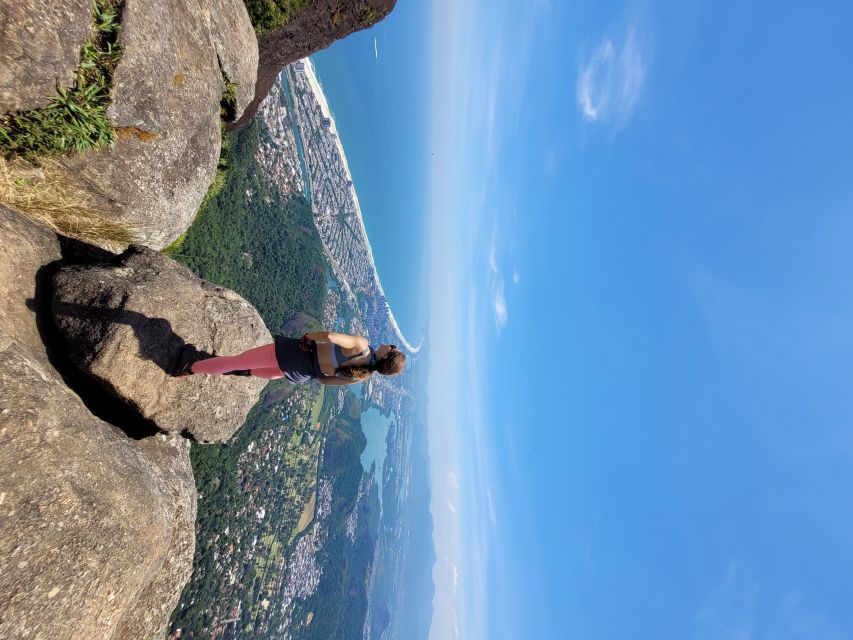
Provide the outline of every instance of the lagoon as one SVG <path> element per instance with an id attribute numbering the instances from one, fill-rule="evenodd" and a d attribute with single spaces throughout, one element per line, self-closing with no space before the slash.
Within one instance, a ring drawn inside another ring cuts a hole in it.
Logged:
<path id="1" fill-rule="evenodd" d="M 386 438 L 390 427 L 395 418 L 393 414 L 389 417 L 384 417 L 377 408 L 371 406 L 361 414 L 362 429 L 367 439 L 367 445 L 361 456 L 361 463 L 365 470 L 369 470 L 372 464 L 376 464 L 375 473 L 379 488 L 380 505 L 382 501 L 382 471 L 387 450 L 386 443 Z"/>

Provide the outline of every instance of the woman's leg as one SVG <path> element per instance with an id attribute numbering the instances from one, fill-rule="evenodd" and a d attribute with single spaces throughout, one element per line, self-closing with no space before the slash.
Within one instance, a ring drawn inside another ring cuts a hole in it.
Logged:
<path id="1" fill-rule="evenodd" d="M 265 345 L 248 350 L 238 355 L 216 357 L 196 362 L 189 369 L 196 374 L 201 373 L 213 375 L 226 373 L 237 370 L 247 370 L 256 369 L 260 370 L 273 369 L 279 371 L 276 357 L 274 343 Z"/>
<path id="2" fill-rule="evenodd" d="M 283 372 L 277 367 L 272 368 L 259 368 L 251 369 L 251 375 L 257 377 L 269 379 L 278 379 L 283 377 Z"/>

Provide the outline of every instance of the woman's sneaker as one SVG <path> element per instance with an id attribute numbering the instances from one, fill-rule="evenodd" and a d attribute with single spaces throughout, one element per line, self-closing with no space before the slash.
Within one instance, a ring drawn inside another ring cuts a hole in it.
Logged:
<path id="1" fill-rule="evenodd" d="M 198 350 L 194 345 L 188 344 L 184 349 L 181 358 L 181 363 L 177 371 L 172 374 L 172 377 L 185 377 L 195 375 L 191 368 L 194 363 L 211 358 L 216 356 Z"/>
<path id="2" fill-rule="evenodd" d="M 191 369 L 193 362 L 188 360 L 178 370 L 172 374 L 172 377 L 178 378 L 183 377 L 194 375 L 194 373 Z"/>

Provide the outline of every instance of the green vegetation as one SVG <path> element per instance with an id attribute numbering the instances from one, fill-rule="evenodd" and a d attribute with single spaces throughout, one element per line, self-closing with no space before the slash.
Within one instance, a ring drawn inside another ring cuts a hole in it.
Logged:
<path id="1" fill-rule="evenodd" d="M 359 19 L 360 23 L 365 27 L 372 25 L 376 20 L 378 16 L 378 13 L 374 7 L 367 6 L 363 6 L 360 12 Z"/>
<path id="2" fill-rule="evenodd" d="M 230 139 L 224 121 L 220 121 L 221 143 L 220 152 L 214 177 L 199 207 L 199 211 L 203 210 L 210 202 L 212 198 L 219 194 L 225 183 L 228 172 L 230 168 Z M 172 245 L 174 247 L 175 243 L 183 241 L 185 234 L 182 234 Z"/>
<path id="3" fill-rule="evenodd" d="M 309 4 L 311 0 L 244 0 L 251 21 L 257 33 L 262 34 L 274 30 L 287 22 L 293 14 L 304 8 Z"/>
<path id="4" fill-rule="evenodd" d="M 58 87 L 56 96 L 52 97 L 47 107 L 0 116 L 0 153 L 7 157 L 20 156 L 27 158 L 98 148 L 112 143 L 115 137 L 115 128 L 107 116 L 113 74 L 121 55 L 117 40 L 120 29 L 121 0 L 93 0 L 93 32 L 81 49 L 81 60 L 77 68 L 74 87 L 67 89 Z"/>
<path id="5" fill-rule="evenodd" d="M 284 567 L 284 559 L 281 546 L 274 534 L 268 533 L 261 537 L 261 549 L 250 572 L 251 577 L 249 590 L 245 595 L 245 601 L 249 603 L 251 615 L 257 616 L 260 606 L 261 594 L 268 592 L 275 588 L 276 582 Z"/>
<path id="6" fill-rule="evenodd" d="M 294 14 L 302 10 L 310 4 L 311 0 L 244 0 L 251 21 L 257 33 L 262 34 L 272 31 L 286 24 Z M 368 27 L 377 21 L 378 13 L 376 8 L 362 1 L 357 8 L 358 16 L 357 21 L 363 27 Z M 345 9 L 345 3 L 340 3 L 330 14 L 328 18 L 332 25 L 337 27 L 353 9 Z"/>
<path id="7" fill-rule="evenodd" d="M 316 425 L 319 420 L 321 411 L 324 405 L 325 393 L 325 387 L 321 387 L 320 392 L 312 408 L 311 419 L 311 424 Z"/>
<path id="8" fill-rule="evenodd" d="M 224 71 L 221 71 L 224 85 L 222 97 L 220 103 L 220 115 L 222 120 L 230 122 L 236 119 L 236 83 L 230 81 Z"/>
<path id="9" fill-rule="evenodd" d="M 253 120 L 249 125 L 232 135 L 226 162 L 230 164 L 230 170 L 225 175 L 222 189 L 205 203 L 188 232 L 163 252 L 184 263 L 203 278 L 237 291 L 257 308 L 267 325 L 274 333 L 287 316 L 298 310 L 320 318 L 326 289 L 325 267 L 320 240 L 313 223 L 310 207 L 301 195 L 284 200 L 277 191 L 268 185 L 254 156 L 259 137 L 259 125 Z"/>
<path id="10" fill-rule="evenodd" d="M 124 250 L 132 240 L 132 233 L 127 227 L 112 220 L 99 209 L 88 193 L 67 183 L 61 169 L 55 161 L 43 158 L 37 162 L 25 161 L 21 157 L 8 161 L 0 155 L 0 202 L 62 235 L 78 239 L 118 251 Z"/>
<path id="11" fill-rule="evenodd" d="M 285 550 L 282 545 L 298 522 L 305 502 L 315 489 L 316 467 L 321 439 L 317 437 L 308 455 L 303 452 L 302 435 L 313 430 L 309 425 L 286 415 L 278 404 L 268 408 L 260 401 L 250 412 L 244 425 L 227 444 L 192 446 L 191 459 L 199 495 L 196 530 L 197 539 L 192 576 L 172 617 L 172 629 L 182 628 L 184 638 L 207 638 L 213 621 L 222 618 L 222 608 L 229 610 L 239 604 L 248 624 L 259 614 L 260 602 L 264 596 L 276 590 L 282 571 Z M 301 396 L 292 402 L 306 410 L 314 401 L 316 388 L 306 386 L 293 393 Z M 268 467 L 257 470 L 258 461 L 269 459 L 270 466 L 282 461 L 276 474 Z M 268 513 L 262 521 L 254 515 L 259 505 L 265 505 Z M 272 382 L 265 391 L 265 395 L 273 392 L 280 383 Z M 233 572 L 240 580 L 232 585 L 228 577 Z M 250 542 L 256 535 L 258 539 L 257 550 Z"/>
<path id="12" fill-rule="evenodd" d="M 315 592 L 306 600 L 295 600 L 292 620 L 296 623 L 291 635 L 298 639 L 361 638 L 367 606 L 367 586 L 377 536 L 379 513 L 378 485 L 374 484 L 372 491 L 358 502 L 358 521 L 354 541 L 347 535 L 347 521 L 357 502 L 359 485 L 365 473 L 359 459 L 366 445 L 366 439 L 361 427 L 361 408 L 355 396 L 350 391 L 346 396 L 343 411 L 328 425 L 326 445 L 324 449 L 321 475 L 332 482 L 332 511 L 323 524 L 328 528 L 328 540 L 318 552 L 317 563 L 324 568 L 320 582 Z M 311 625 L 303 624 L 309 612 L 315 613 Z"/>

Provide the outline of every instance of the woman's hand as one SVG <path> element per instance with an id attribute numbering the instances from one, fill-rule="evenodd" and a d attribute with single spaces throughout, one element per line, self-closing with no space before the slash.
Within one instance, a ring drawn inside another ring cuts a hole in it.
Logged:
<path id="1" fill-rule="evenodd" d="M 360 336 L 356 336 L 335 332 L 329 332 L 323 331 L 319 332 L 307 333 L 302 337 L 312 341 L 330 342 L 341 347 L 346 355 L 352 355 L 366 349 L 369 345 L 367 339 Z"/>

